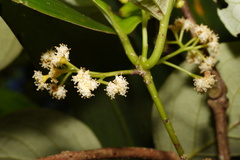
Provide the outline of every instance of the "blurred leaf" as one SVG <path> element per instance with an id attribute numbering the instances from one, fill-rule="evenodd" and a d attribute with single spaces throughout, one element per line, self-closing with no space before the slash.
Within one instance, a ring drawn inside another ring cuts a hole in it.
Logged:
<path id="1" fill-rule="evenodd" d="M 240 32 L 240 1 L 238 0 L 226 0 L 226 1 L 228 4 L 227 8 L 219 9 L 218 10 L 218 14 L 221 20 L 224 24 L 225 26 L 228 30 L 233 36 L 237 37 Z"/>
<path id="2" fill-rule="evenodd" d="M 135 14 L 141 14 L 141 9 L 139 8 L 135 5 L 129 2 L 125 4 L 119 9 L 119 15 L 120 13 L 121 17 L 124 17 L 125 18 Z"/>
<path id="3" fill-rule="evenodd" d="M 71 100 L 70 102 L 74 109 L 74 115 L 87 124 L 94 132 L 103 146 L 104 147 L 114 147 L 133 146 L 137 146 L 152 147 L 151 126 L 150 124 L 151 108 L 152 101 L 145 87 L 141 77 L 135 76 L 134 75 L 131 79 L 129 75 L 128 80 L 130 89 L 126 97 L 116 96 L 116 100 L 111 100 L 106 94 L 103 90 L 101 85 L 94 97 L 89 100 L 81 99 L 74 88 L 75 95 L 73 92 L 71 95 Z"/>
<path id="4" fill-rule="evenodd" d="M 112 12 L 110 6 L 109 8 L 108 4 L 101 0 L 93 0 L 93 1 L 102 11 L 108 21 L 113 25 L 114 25 L 113 21 L 116 21 L 120 27 L 121 27 L 126 34 L 127 34 L 131 33 L 142 20 L 141 18 L 141 14 L 138 14 L 132 15 L 127 18 L 123 18 L 123 19 L 116 15 Z"/>
<path id="5" fill-rule="evenodd" d="M 66 5 L 58 0 L 43 0 L 39 1 L 31 0 L 12 0 L 15 2 L 23 5 L 30 8 L 47 15 L 50 16 L 69 22 L 74 24 L 77 25 L 90 29 L 107 33 L 115 33 L 113 29 L 109 27 L 91 19 L 85 15 L 84 15 L 70 7 Z"/>
<path id="6" fill-rule="evenodd" d="M 8 115 L 0 119 L 0 136 L 1 134 L 0 141 L 1 146 L 0 153 L 0 159 L 5 160 L 31 160 L 42 157 L 58 153 L 62 151 L 76 151 L 80 150 L 100 148 L 101 146 L 99 142 L 91 130 L 83 123 L 69 116 L 51 110 L 41 109 L 33 109 L 21 110 Z"/>
<path id="7" fill-rule="evenodd" d="M 227 86 L 228 90 L 228 91 L 227 98 L 228 96 L 230 102 L 230 106 L 228 110 L 228 120 L 229 126 L 233 126 L 235 124 L 240 121 L 240 111 L 239 107 L 240 101 L 240 59 L 239 50 L 240 42 L 235 42 L 231 43 L 225 43 L 221 45 L 220 52 L 221 53 L 219 56 L 220 62 L 217 67 L 225 82 Z M 231 154 L 234 155 L 238 156 L 240 155 L 239 151 L 240 143 L 240 135 L 239 137 L 240 130 L 240 126 L 238 125 L 237 127 L 233 129 L 229 132 L 230 139 Z M 231 138 L 231 136 L 238 137 L 238 139 Z"/>
<path id="8" fill-rule="evenodd" d="M 200 24 L 202 23 L 209 26 L 215 33 L 219 35 L 221 43 L 222 42 L 227 42 L 232 41 L 235 39 L 229 32 L 225 27 L 221 20 L 220 19 L 217 12 L 217 5 L 212 1 L 195 0 L 193 1 L 188 1 L 190 8 L 198 24 Z M 180 12 L 176 13 L 175 12 L 175 16 L 179 16 Z M 179 9 L 175 9 L 172 11 L 180 11 Z"/>
<path id="9" fill-rule="evenodd" d="M 0 51 L 1 49 L 0 56 L 0 70 L 4 69 L 7 66 L 21 53 L 22 47 L 12 32 L 0 16 Z"/>
<path id="10" fill-rule="evenodd" d="M 159 20 L 161 20 L 162 19 L 164 14 L 166 14 L 167 9 L 168 5 L 168 0 L 131 0 L 129 1 L 141 8 L 148 12 L 154 17 Z"/>
<path id="11" fill-rule="evenodd" d="M 85 6 L 83 7 L 94 5 L 92 2 L 93 1 L 79 0 L 60 0 L 60 1 L 70 4 L 74 6 Z"/>
<path id="12" fill-rule="evenodd" d="M 0 116 L 4 115 L 5 114 L 19 109 L 32 107 L 36 107 L 36 104 L 29 99 L 23 95 L 19 93 L 8 90 L 1 88 L 0 89 L 0 103 L 1 101 L 0 110 Z"/>
<path id="13" fill-rule="evenodd" d="M 107 34 L 100 32 L 96 32 L 52 17 L 42 14 L 22 5 L 19 5 L 14 2 L 7 0 L 1 1 L 1 15 L 6 22 L 17 37 L 22 45 L 29 56 L 33 64 L 37 67 L 39 66 L 40 55 L 44 52 L 52 47 L 59 45 L 59 43 L 63 43 L 67 44 L 70 49 L 71 47 L 71 53 L 70 58 L 72 63 L 92 70 L 107 71 L 111 68 L 112 69 L 122 69 L 130 64 L 131 64 L 125 55 L 121 44 L 117 36 L 112 34 Z M 121 63 L 117 63 L 112 59 L 117 59 L 121 61 Z"/>
<path id="14" fill-rule="evenodd" d="M 202 148 L 206 146 L 205 150 L 200 151 L 194 159 L 202 159 L 201 155 L 206 157 L 213 156 L 217 153 L 215 144 L 213 143 L 208 146 L 208 142 L 214 141 L 215 137 L 214 122 L 214 118 L 209 108 L 206 103 L 206 95 L 197 94 L 197 93 L 193 88 L 193 82 L 191 78 L 182 72 L 175 71 L 167 80 L 166 82 L 160 90 L 159 94 L 167 111 L 171 121 L 186 153 L 190 155 Z M 230 100 L 230 107 L 228 110 L 229 122 L 229 126 L 239 123 L 240 112 L 239 107 L 240 85 L 239 80 L 240 82 L 240 57 L 236 54 L 239 49 L 239 42 L 237 43 L 225 43 L 221 44 L 220 50 L 219 63 L 217 67 L 228 88 L 228 97 Z M 154 141 L 157 148 L 164 150 L 175 150 L 157 112 L 154 106 L 152 121 Z M 240 139 L 230 139 L 231 154 L 235 156 L 239 156 Z M 233 128 L 229 133 L 229 135 L 238 136 L 239 138 L 240 126 Z M 184 63 L 180 66 L 194 72 L 194 66 L 186 63 Z"/>
<path id="15" fill-rule="evenodd" d="M 119 18 L 116 18 L 118 22 L 118 23 L 124 31 L 126 34 L 130 34 L 137 26 L 142 21 L 141 16 L 137 15 L 132 15 L 134 16 L 131 16 L 127 18 L 122 19 L 118 17 Z"/>

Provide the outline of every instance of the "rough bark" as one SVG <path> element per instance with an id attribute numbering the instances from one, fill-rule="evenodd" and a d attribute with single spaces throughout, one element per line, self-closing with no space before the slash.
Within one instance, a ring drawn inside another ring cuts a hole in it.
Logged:
<path id="1" fill-rule="evenodd" d="M 154 160 L 180 160 L 180 158 L 172 152 L 159 151 L 159 150 L 147 148 L 135 147 L 123 147 L 121 148 L 106 148 L 91 150 L 87 150 L 71 152 L 72 151 L 64 151 L 59 154 L 54 155 L 38 159 L 36 160 L 91 160 L 110 159 L 122 158 L 126 159 L 133 158 L 145 159 Z"/>

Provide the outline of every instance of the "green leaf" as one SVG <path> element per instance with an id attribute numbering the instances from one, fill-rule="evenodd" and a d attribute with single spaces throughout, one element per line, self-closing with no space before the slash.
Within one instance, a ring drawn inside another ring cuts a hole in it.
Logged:
<path id="1" fill-rule="evenodd" d="M 86 28 L 102 32 L 109 33 L 115 33 L 113 29 L 96 21 L 92 19 L 91 19 L 85 15 L 82 14 L 74 9 L 63 3 L 58 0 L 43 0 L 39 1 L 33 0 L 12 0 L 15 2 L 23 5 L 30 8 L 47 15 L 53 17 L 78 25 Z"/>
<path id="2" fill-rule="evenodd" d="M 202 159 L 203 157 L 216 156 L 216 146 L 214 142 L 215 138 L 214 122 L 214 118 L 209 108 L 206 103 L 207 98 L 206 95 L 199 94 L 194 90 L 192 78 L 181 72 L 176 71 L 170 75 L 159 92 L 160 98 L 161 98 L 176 132 L 176 133 L 180 140 L 186 153 L 194 159 Z M 239 123 L 240 112 L 239 107 L 240 99 L 239 101 L 240 91 L 240 57 L 236 54 L 239 49 L 239 42 L 235 43 L 223 43 L 220 48 L 219 63 L 217 68 L 228 88 L 228 97 L 230 100 L 230 107 L 228 110 L 228 114 L 229 126 L 235 125 Z M 163 150 L 175 150 L 157 112 L 154 106 L 152 117 L 154 142 L 157 148 Z M 239 156 L 240 136 L 239 138 L 240 126 L 238 126 L 229 131 L 229 136 L 238 137 L 238 139 L 229 138 L 230 142 L 231 154 L 235 156 Z M 194 65 L 184 63 L 180 66 L 191 71 L 195 71 Z"/>
<path id="3" fill-rule="evenodd" d="M 135 5 L 129 2 L 125 4 L 119 9 L 119 15 L 120 13 L 121 17 L 124 17 L 125 18 L 135 14 L 141 14 L 141 9 Z"/>
<path id="4" fill-rule="evenodd" d="M 141 16 L 137 15 L 132 15 L 134 16 L 131 16 L 127 18 L 122 18 L 124 19 L 117 17 L 116 18 L 118 23 L 124 31 L 126 34 L 130 34 L 137 26 L 142 21 Z"/>
<path id="5" fill-rule="evenodd" d="M 7 113 L 20 109 L 32 107 L 36 107 L 37 105 L 29 99 L 23 95 L 22 94 L 18 93 L 8 90 L 1 88 L 0 89 L 0 103 L 1 101 L 0 110 L 0 116 L 5 115 Z"/>
<path id="6" fill-rule="evenodd" d="M 129 1 L 141 8 L 148 12 L 154 17 L 159 20 L 161 20 L 163 18 L 164 14 L 166 14 L 167 9 L 169 0 L 131 0 Z"/>
<path id="7" fill-rule="evenodd" d="M 224 81 L 225 81 L 228 89 L 228 91 L 227 98 L 228 96 L 230 102 L 230 106 L 228 110 L 228 120 L 229 126 L 233 126 L 235 124 L 240 121 L 239 116 L 240 118 L 240 112 L 239 108 L 240 100 L 240 70 L 240 63 L 239 48 L 240 42 L 235 42 L 231 43 L 225 43 L 221 45 L 220 52 L 221 53 L 219 56 L 220 62 L 217 68 L 222 76 Z M 232 155 L 240 156 L 239 150 L 240 144 L 240 137 L 239 135 L 240 131 L 240 127 L 238 124 L 238 126 L 230 131 L 229 132 L 231 152 Z M 239 139 L 231 138 L 235 137 Z"/>
<path id="8" fill-rule="evenodd" d="M 0 119 L 0 145 L 1 143 L 0 152 L 0 159 L 5 160 L 31 160 L 42 157 L 58 153 L 62 151 L 76 151 L 80 150 L 100 148 L 101 146 L 99 142 L 91 130 L 83 123 L 69 116 L 59 113 L 55 111 L 43 109 L 29 109 L 25 110 L 21 110 L 8 115 Z"/>
<path id="9" fill-rule="evenodd" d="M 132 146 L 136 146 L 153 147 L 152 141 L 151 130 L 151 121 L 150 123 L 152 101 L 143 82 L 142 81 L 142 77 L 138 76 L 130 76 L 127 77 L 129 84 L 129 92 L 127 93 L 127 97 L 117 96 L 115 100 L 111 100 L 106 94 L 104 90 L 105 86 L 99 88 L 95 94 L 90 100 L 82 99 L 77 94 L 75 88 L 69 99 L 72 101 L 69 101 L 70 105 L 74 107 L 74 115 L 84 122 L 92 129 L 99 139 L 104 148 L 110 146 L 115 147 Z"/>
<path id="10" fill-rule="evenodd" d="M 240 32 L 240 1 L 238 0 L 227 0 L 225 1 L 229 4 L 228 5 L 226 8 L 222 9 L 218 9 L 218 14 L 221 20 L 224 24 L 225 26 L 228 30 L 233 36 L 237 37 Z"/>
<path id="11" fill-rule="evenodd" d="M 190 9 L 195 19 L 198 24 L 202 24 L 209 25 L 207 26 L 213 30 L 217 35 L 218 33 L 221 42 L 230 42 L 236 40 L 229 32 L 224 25 L 220 19 L 217 12 L 216 5 L 213 1 L 188 1 Z M 180 13 L 180 10 L 178 10 L 174 9 L 173 12 L 172 16 L 174 17 L 178 17 Z M 219 0 L 218 2 L 220 2 Z"/>
<path id="12" fill-rule="evenodd" d="M 98 32 L 74 25 L 74 24 L 54 18 L 33 10 L 33 9 L 19 5 L 9 0 L 0 0 L 1 8 L 1 15 L 5 21 L 20 41 L 31 60 L 31 61 L 37 68 L 39 65 L 40 55 L 48 49 L 61 43 L 67 44 L 70 49 L 71 47 L 71 62 L 77 65 L 81 62 L 81 66 L 89 68 L 90 65 L 93 70 L 107 70 L 114 66 L 118 66 L 120 64 L 112 61 L 112 58 L 121 59 L 125 64 L 121 63 L 121 65 L 126 67 L 125 63 L 130 63 L 126 56 L 121 54 L 123 50 L 122 46 L 117 36 L 112 34 L 106 34 L 102 32 Z M 107 48 L 105 44 L 111 44 Z M 116 54 L 112 54 L 114 49 Z M 95 57 L 90 59 L 89 57 Z M 101 13 L 100 14 L 105 19 Z"/>
<path id="13" fill-rule="evenodd" d="M 123 19 L 116 15 L 112 12 L 110 6 L 109 8 L 108 4 L 101 0 L 93 0 L 94 3 L 98 6 L 105 16 L 107 20 L 108 20 L 110 24 L 114 25 L 114 21 L 115 22 L 121 27 L 123 31 L 127 34 L 131 33 L 141 21 L 141 15 L 138 14 L 132 15 L 127 18 L 123 18 Z"/>
<path id="14" fill-rule="evenodd" d="M 22 49 L 22 47 L 12 32 L 3 20 L 4 19 L 0 18 L 0 51 L 1 49 L 0 56 L 0 70 L 4 69 L 6 67 L 21 53 Z"/>

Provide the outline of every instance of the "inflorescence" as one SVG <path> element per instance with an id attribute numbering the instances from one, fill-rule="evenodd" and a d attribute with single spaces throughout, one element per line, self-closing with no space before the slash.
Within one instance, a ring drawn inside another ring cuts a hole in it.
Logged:
<path id="1" fill-rule="evenodd" d="M 116 94 L 123 95 L 121 96 L 126 96 L 127 91 L 128 87 L 128 83 L 125 78 L 121 75 L 116 75 L 114 80 L 109 82 L 103 81 L 104 77 L 100 79 L 96 79 L 92 78 L 90 71 L 83 68 L 78 68 L 74 66 L 74 65 L 70 63 L 69 54 L 70 49 L 64 44 L 60 44 L 60 46 L 48 51 L 41 56 L 41 66 L 49 71 L 47 75 L 43 75 L 41 71 L 34 71 L 33 77 L 35 80 L 35 85 L 37 86 L 37 90 L 47 90 L 52 97 L 60 100 L 65 98 L 67 91 L 64 84 L 70 75 L 74 74 L 72 77 L 72 81 L 74 82 L 75 86 L 82 98 L 89 98 L 95 95 L 91 92 L 98 88 L 100 83 L 108 85 L 105 90 L 110 98 L 114 99 Z"/>
<path id="2" fill-rule="evenodd" d="M 107 95 L 112 99 L 114 99 L 116 94 L 123 96 L 126 96 L 127 90 L 129 89 L 128 84 L 125 77 L 122 76 L 120 72 L 116 75 L 114 80 L 109 82 L 104 81 L 105 77 L 115 76 L 111 74 L 107 76 L 106 74 L 97 72 L 92 72 L 83 68 L 78 68 L 71 64 L 69 56 L 70 50 L 65 44 L 61 44 L 53 49 L 48 51 L 41 56 L 40 63 L 43 68 L 48 70 L 48 74 L 44 75 L 43 76 L 42 71 L 34 71 L 33 79 L 35 79 L 35 85 L 37 86 L 37 90 L 47 90 L 53 98 L 60 99 L 65 99 L 67 91 L 65 88 L 65 83 L 68 78 L 72 75 L 72 80 L 74 84 L 77 91 L 82 98 L 89 98 L 94 96 L 93 91 L 98 88 L 101 83 L 107 85 L 105 90 Z M 166 43 L 173 44 L 178 44 L 182 50 L 179 53 L 187 51 L 186 57 L 186 61 L 189 63 L 197 64 L 201 74 L 205 76 L 200 76 L 193 74 L 188 74 L 194 78 L 193 80 L 195 88 L 194 89 L 201 93 L 207 92 L 208 89 L 212 88 L 216 81 L 214 75 L 211 74 L 211 71 L 217 62 L 216 57 L 219 53 L 219 45 L 218 41 L 219 37 L 211 30 L 207 26 L 203 25 L 197 25 L 193 23 L 189 20 L 182 18 L 177 18 L 173 25 L 169 25 L 169 28 L 173 33 L 175 37 L 176 41 L 169 41 Z M 185 44 L 182 43 L 184 32 L 190 31 L 196 36 Z M 167 58 L 163 57 L 159 62 L 164 62 L 171 57 L 177 55 L 172 52 L 172 56 L 168 56 Z M 204 49 L 207 49 L 208 53 L 204 53 Z"/>
<path id="3" fill-rule="evenodd" d="M 169 25 L 169 29 L 172 30 L 172 31 L 175 36 L 177 43 L 180 47 L 184 47 L 188 48 L 187 51 L 186 60 L 188 63 L 197 64 L 201 74 L 202 72 L 204 76 L 204 77 L 195 76 L 193 80 L 195 88 L 194 89 L 201 93 L 205 92 L 209 89 L 213 87 L 213 86 L 216 82 L 214 75 L 211 74 L 211 70 L 213 69 L 216 64 L 217 60 L 216 57 L 219 53 L 219 44 L 218 39 L 219 39 L 218 35 L 217 35 L 205 25 L 202 24 L 200 25 L 195 24 L 191 21 L 187 19 L 181 18 L 177 18 L 174 23 L 173 25 Z M 194 35 L 193 39 L 188 42 L 192 42 L 188 46 L 184 46 L 182 43 L 183 35 L 185 31 L 190 31 Z M 208 53 L 204 53 L 204 49 L 207 49 Z"/>

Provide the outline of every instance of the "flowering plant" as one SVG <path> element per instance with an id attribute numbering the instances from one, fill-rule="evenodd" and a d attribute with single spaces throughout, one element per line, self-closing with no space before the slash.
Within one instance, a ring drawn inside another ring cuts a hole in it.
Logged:
<path id="1" fill-rule="evenodd" d="M 230 150 L 228 146 L 234 146 L 231 152 L 234 153 L 239 143 L 235 144 L 229 143 L 228 129 L 237 132 L 239 122 L 232 118 L 228 126 L 226 110 L 228 106 L 227 88 L 216 66 L 222 53 L 219 41 L 220 33 L 217 34 L 206 25 L 197 23 L 192 13 L 189 9 L 187 1 L 181 0 L 125 0 L 108 2 L 104 0 L 80 1 L 70 1 L 44 0 L 38 3 L 33 0 L 14 0 L 14 2 L 6 1 L 0 1 L 1 6 L 15 6 L 21 10 L 22 5 L 59 19 L 57 23 L 69 29 L 56 34 L 65 38 L 54 39 L 55 34 L 50 35 L 51 40 L 43 39 L 47 47 L 40 46 L 41 51 L 34 55 L 31 47 L 27 47 L 26 43 L 32 43 L 24 36 L 28 30 L 21 31 L 22 43 L 25 49 L 40 70 L 35 70 L 32 77 L 37 90 L 42 91 L 46 90 L 52 98 L 66 102 L 68 110 L 71 114 L 84 122 L 79 129 L 79 133 L 88 132 L 87 137 L 76 138 L 83 147 L 71 145 L 60 150 L 71 150 L 59 154 L 53 151 L 41 153 L 33 158 L 46 157 L 41 160 L 60 159 L 88 159 L 121 158 L 176 159 L 200 158 L 201 153 L 205 153 L 204 158 L 211 157 L 230 159 Z M 183 95 L 184 105 L 179 104 L 180 110 L 186 104 L 184 99 L 188 98 L 196 107 L 192 109 L 192 105 L 187 105 L 187 114 L 174 109 L 175 104 L 171 104 L 172 100 L 177 101 L 178 95 Z M 200 118 L 201 110 L 207 111 L 205 116 L 210 114 L 211 110 L 207 110 L 207 105 L 211 108 L 214 114 L 216 127 L 215 133 L 207 123 L 212 122 L 211 118 L 207 117 L 208 122 Z M 103 113 L 98 105 L 97 98 L 101 101 L 109 101 L 114 111 L 110 114 Z M 195 133 L 185 132 L 190 140 L 186 139 L 181 133 L 181 126 L 196 124 L 189 130 Z M 111 146 L 136 146 L 153 147 L 153 142 L 158 151 L 146 148 L 129 147 L 123 148 L 103 148 Z M 79 38 L 79 42 L 75 40 L 67 40 L 64 34 L 71 30 L 71 36 Z M 178 94 L 177 87 L 183 87 L 174 81 L 182 82 L 188 88 Z M 89 115 L 86 100 L 97 101 L 88 108 L 93 108 Z M 91 50 L 101 53 L 103 48 L 108 54 L 97 57 L 99 53 L 91 54 Z M 206 134 L 202 131 L 203 127 L 209 129 L 211 133 L 209 137 L 205 138 Z M 96 149 L 97 147 L 102 149 L 83 152 L 71 152 L 77 150 Z M 161 66 L 171 67 L 176 71 L 169 77 L 171 71 Z M 55 113 L 48 113 L 61 120 L 65 118 Z M 33 114 L 38 111 L 27 111 L 27 115 L 32 114 L 42 120 L 42 118 Z M 114 142 L 109 142 L 111 138 L 111 133 L 115 133 Z M 176 73 L 180 74 L 172 81 L 170 77 Z M 3 8 L 3 16 L 8 22 L 8 16 L 4 16 L 7 11 Z M 44 127 L 44 133 L 48 134 L 49 125 Z M 153 103 L 154 108 L 151 116 L 151 108 L 147 105 Z M 75 48 L 84 48 L 80 50 L 81 54 L 77 54 Z M 201 97 L 199 103 L 191 97 Z M 39 111 L 40 115 L 46 115 L 48 111 Z M 182 16 L 173 12 L 181 9 Z M 190 97 L 184 95 L 185 91 L 191 92 Z M 102 33 L 112 34 L 110 39 Z M 80 97 L 76 98 L 76 90 L 70 88 L 76 88 Z M 130 131 L 137 124 L 137 131 Z M 184 122 L 176 128 L 176 124 L 181 121 Z M 46 124 L 50 124 L 50 120 L 46 117 Z M 61 141 L 62 137 L 52 140 Z M 59 29 L 55 27 L 49 33 Z M 125 107 L 116 107 L 116 103 Z M 81 108 L 75 104 L 84 104 Z M 109 126 L 104 131 L 103 125 Z M 133 76 L 139 81 L 131 80 Z M 102 96 L 101 90 L 107 94 Z M 190 77 L 191 83 L 186 83 Z M 121 133 L 116 133 L 120 127 Z M 160 76 L 161 84 L 157 81 Z M 218 153 L 214 150 L 217 145 Z M 138 117 L 131 122 L 134 116 Z M 210 157 L 208 153 L 215 154 Z M 56 47 L 51 49 L 51 44 Z M 106 67 L 101 68 L 106 62 Z M 163 78 L 166 73 L 168 78 Z M 121 126 L 116 129 L 111 127 Z M 77 134 L 72 130 L 72 135 Z M 199 110 L 200 104 L 204 104 Z M 233 117 L 239 116 L 239 112 Z M 186 119 L 192 115 L 192 119 Z M 20 113 L 21 117 L 26 114 Z M 52 154 L 58 154 L 51 156 L 45 157 Z M 139 137 L 135 136 L 141 132 Z M 47 19 L 50 24 L 51 19 Z M 76 30 L 75 25 L 79 25 Z M 174 89 L 170 91 L 172 85 Z M 176 115 L 174 111 L 179 111 Z M 55 137 L 55 133 L 50 136 Z M 204 137 L 202 142 L 200 137 Z M 140 142 L 143 138 L 145 142 Z M 86 52 L 83 56 L 82 51 Z M 141 114 L 137 115 L 138 110 Z M 213 137 L 214 133 L 218 136 Z M 158 92 L 159 86 L 162 86 Z M 208 95 L 206 104 L 206 95 Z M 71 126 L 69 130 L 75 127 Z M 154 33 L 150 32 L 154 29 Z"/>

